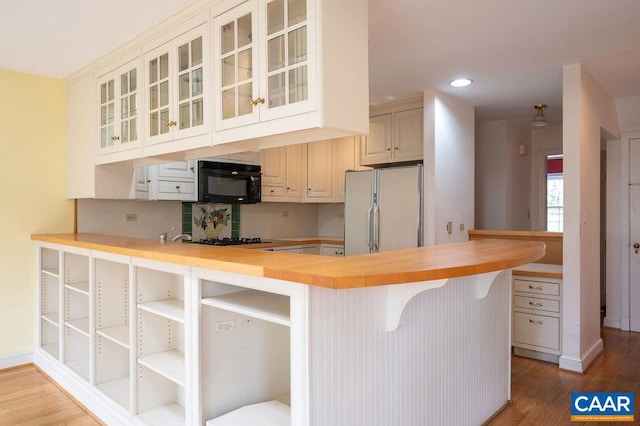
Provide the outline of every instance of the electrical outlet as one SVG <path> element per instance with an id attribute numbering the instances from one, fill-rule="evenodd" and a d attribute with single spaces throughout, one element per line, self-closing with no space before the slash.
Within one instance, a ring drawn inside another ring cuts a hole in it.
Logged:
<path id="1" fill-rule="evenodd" d="M 465 226 L 462 222 L 459 227 L 460 232 L 461 231 L 464 231 L 465 230 Z"/>
<path id="2" fill-rule="evenodd" d="M 124 221 L 127 222 L 137 222 L 137 214 L 135 213 L 125 213 L 124 217 Z"/>
<path id="3" fill-rule="evenodd" d="M 216 322 L 214 326 L 214 330 L 217 331 L 229 331 L 235 328 L 235 321 L 232 320 L 228 321 Z"/>

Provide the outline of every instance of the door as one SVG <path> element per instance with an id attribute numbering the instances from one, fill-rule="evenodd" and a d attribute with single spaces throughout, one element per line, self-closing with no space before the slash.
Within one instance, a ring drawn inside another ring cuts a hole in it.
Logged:
<path id="1" fill-rule="evenodd" d="M 421 190 L 422 170 L 421 166 L 412 166 L 410 167 L 399 167 L 379 169 L 377 196 L 378 205 L 377 216 L 378 232 L 377 245 L 380 252 L 421 246 L 421 224 L 422 213 Z"/>
<path id="2" fill-rule="evenodd" d="M 630 330 L 640 332 L 640 171 L 637 166 L 640 162 L 640 139 L 631 139 L 629 145 L 629 159 L 630 163 L 629 174 L 629 240 L 630 244 L 629 251 L 629 285 L 630 293 L 629 302 Z"/>
<path id="3" fill-rule="evenodd" d="M 373 178 L 375 171 L 350 171 L 345 173 L 345 212 L 344 216 L 345 220 L 345 256 L 369 253 L 370 251 L 369 241 L 371 233 L 370 226 L 370 214 L 372 210 Z"/>

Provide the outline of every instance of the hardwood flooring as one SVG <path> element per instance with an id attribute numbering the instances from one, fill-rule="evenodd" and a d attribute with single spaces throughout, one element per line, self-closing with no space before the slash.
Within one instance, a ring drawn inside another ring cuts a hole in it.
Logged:
<path id="1" fill-rule="evenodd" d="M 51 426 L 55 425 L 80 426 L 103 425 L 84 410 L 81 406 L 58 387 L 33 365 L 25 365 L 0 371 L 0 426 Z"/>
<path id="2" fill-rule="evenodd" d="M 604 351 L 594 362 L 584 375 L 561 370 L 555 364 L 514 356 L 512 360 L 512 402 L 497 416 L 487 424 L 492 426 L 541 425 L 606 425 L 604 422 L 570 422 L 571 403 L 571 392 L 635 392 L 635 424 L 640 426 L 640 333 L 625 332 L 604 327 L 601 334 L 604 342 Z"/>
<path id="3" fill-rule="evenodd" d="M 487 424 L 492 426 L 541 425 L 583 425 L 587 423 L 570 422 L 570 392 L 582 391 L 593 392 L 620 391 L 635 392 L 635 424 L 640 426 L 640 333 L 632 333 L 603 328 L 604 351 L 594 362 L 584 375 L 559 370 L 555 364 L 513 356 L 512 367 L 512 402 Z M 0 371 L 0 426 L 35 425 L 57 425 L 80 426 L 101 424 L 31 364 Z M 600 426 L 607 423 L 589 423 Z"/>

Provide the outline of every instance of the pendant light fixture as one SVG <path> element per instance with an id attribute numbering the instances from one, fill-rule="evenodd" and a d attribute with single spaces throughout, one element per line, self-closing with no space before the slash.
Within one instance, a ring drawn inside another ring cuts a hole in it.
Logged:
<path id="1" fill-rule="evenodd" d="M 547 123 L 543 110 L 548 106 L 545 104 L 537 104 L 533 106 L 537 111 L 537 112 L 533 119 L 532 118 L 531 126 L 537 127 L 541 127 L 546 126 L 548 125 L 548 121 Z"/>

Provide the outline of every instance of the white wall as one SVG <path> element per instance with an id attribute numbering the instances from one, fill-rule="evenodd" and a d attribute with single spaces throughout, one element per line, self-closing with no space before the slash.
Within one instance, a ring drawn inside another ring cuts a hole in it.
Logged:
<path id="1" fill-rule="evenodd" d="M 147 201 L 78 199 L 78 233 L 98 233 L 142 238 L 157 239 L 160 234 L 176 226 L 176 233 L 180 232 L 182 225 L 182 203 L 178 201 Z M 137 222 L 125 222 L 124 218 L 126 213 L 137 213 Z"/>
<path id="2" fill-rule="evenodd" d="M 505 121 L 494 121 L 477 125 L 477 133 L 475 147 L 475 226 L 479 229 L 506 229 L 506 193 L 507 181 L 506 177 L 507 169 L 504 146 L 506 145 Z"/>
<path id="3" fill-rule="evenodd" d="M 424 189 L 424 242 L 428 245 L 467 240 L 467 231 L 474 227 L 474 169 L 475 147 L 474 108 L 452 97 L 433 90 L 424 91 L 424 164 L 425 168 Z M 450 220 L 454 231 L 448 235 L 446 227 Z"/>
<path id="4" fill-rule="evenodd" d="M 600 337 L 600 291 L 599 287 L 600 241 L 600 176 L 600 145 L 602 128 L 612 134 L 619 134 L 614 102 L 594 78 L 585 71 L 580 64 L 565 66 L 563 70 L 563 137 L 565 205 L 564 211 L 563 266 L 563 351 L 560 361 L 560 368 L 577 371 L 584 371 L 602 349 L 602 341 Z"/>
<path id="5" fill-rule="evenodd" d="M 318 204 L 280 203 L 258 203 L 258 204 L 241 205 L 241 235 L 245 237 L 259 237 L 265 239 L 296 237 L 312 237 L 317 236 L 318 228 Z"/>
<path id="6" fill-rule="evenodd" d="M 530 174 L 531 163 L 530 158 L 531 133 L 528 128 L 524 128 L 504 120 L 479 124 L 477 128 L 475 166 L 475 227 L 482 229 L 529 230 L 531 226 L 529 217 L 530 205 Z M 520 154 L 520 145 L 524 146 L 525 154 Z"/>
<path id="7" fill-rule="evenodd" d="M 177 234 L 182 228 L 182 203 L 177 201 L 148 201 L 79 199 L 78 204 L 78 232 L 87 233 L 98 233 L 154 239 L 158 238 L 159 234 L 175 226 Z M 241 206 L 241 236 L 246 237 L 260 237 L 264 239 L 295 237 L 308 237 L 323 236 L 344 238 L 344 204 L 259 203 Z M 135 213 L 139 217 L 136 223 L 124 222 L 125 213 Z"/>

